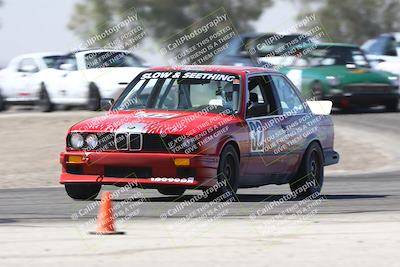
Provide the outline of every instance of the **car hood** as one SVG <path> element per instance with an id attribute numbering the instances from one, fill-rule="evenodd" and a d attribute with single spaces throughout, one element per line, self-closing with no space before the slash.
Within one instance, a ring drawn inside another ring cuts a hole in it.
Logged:
<path id="1" fill-rule="evenodd" d="M 128 83 L 134 79 L 139 73 L 147 68 L 135 67 L 113 67 L 111 68 L 103 68 L 87 69 L 79 71 L 84 77 L 85 75 L 86 80 L 92 81 L 103 82 L 119 82 Z"/>
<path id="2" fill-rule="evenodd" d="M 138 110 L 136 111 L 130 111 L 110 112 L 103 116 L 93 118 L 82 121 L 74 125 L 70 130 L 72 132 L 127 132 L 160 134 L 187 135 L 197 135 L 211 129 L 213 130 L 226 124 L 239 122 L 239 118 L 235 116 L 222 114 L 198 112 L 166 111 L 146 110 Z"/>

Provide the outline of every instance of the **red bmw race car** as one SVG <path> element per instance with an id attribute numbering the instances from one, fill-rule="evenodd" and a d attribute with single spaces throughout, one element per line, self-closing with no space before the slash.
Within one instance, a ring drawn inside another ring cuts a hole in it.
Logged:
<path id="1" fill-rule="evenodd" d="M 329 115 L 332 103 L 328 101 L 305 101 L 295 87 L 285 75 L 265 68 L 220 66 L 184 66 L 152 68 L 139 74 L 127 87 L 115 103 L 112 99 L 102 99 L 102 107 L 109 111 L 106 115 L 82 121 L 71 127 L 66 136 L 66 150 L 59 155 L 62 168 L 60 183 L 65 185 L 66 192 L 72 199 L 94 199 L 103 185 L 132 186 L 157 189 L 163 195 L 181 195 L 188 189 L 204 189 L 214 187 L 217 195 L 236 192 L 238 188 L 255 187 L 270 184 L 289 184 L 292 191 L 305 196 L 320 192 L 323 183 L 324 167 L 338 162 L 340 156 L 333 149 L 334 133 L 332 120 Z"/>

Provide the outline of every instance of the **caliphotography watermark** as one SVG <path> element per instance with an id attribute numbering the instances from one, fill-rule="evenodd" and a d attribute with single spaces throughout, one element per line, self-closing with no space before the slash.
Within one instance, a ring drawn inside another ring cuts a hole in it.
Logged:
<path id="1" fill-rule="evenodd" d="M 295 64 L 298 59 L 303 57 L 310 53 L 314 50 L 316 45 L 329 37 L 320 23 L 315 13 L 309 15 L 305 16 L 296 23 L 282 28 L 278 33 L 264 35 L 244 43 L 248 54 L 255 65 L 265 67 L 274 70 L 279 71 L 283 68 Z M 306 31 L 302 30 L 306 28 L 308 29 Z"/>
<path id="2" fill-rule="evenodd" d="M 175 35 L 170 37 L 162 43 L 160 45 L 160 54 L 167 59 L 170 66 L 184 65 L 202 65 L 208 63 L 218 54 L 227 49 L 230 41 L 237 35 L 234 27 L 230 20 L 230 19 L 224 8 L 220 8 L 199 20 L 182 31 Z"/>
<path id="3" fill-rule="evenodd" d="M 212 186 L 205 189 L 200 193 L 190 197 L 191 198 L 181 200 L 178 198 L 174 206 L 164 211 L 160 214 L 160 218 L 164 223 L 167 230 L 172 232 L 176 229 L 180 229 L 182 236 L 180 236 L 180 240 L 185 239 L 189 239 L 194 236 L 199 235 L 199 233 L 208 231 L 216 221 L 229 214 L 229 209 L 235 200 L 235 197 L 233 193 L 229 191 L 223 192 L 223 188 L 229 187 L 228 180 L 223 179 Z"/>
<path id="4" fill-rule="evenodd" d="M 280 197 L 276 200 L 270 201 L 267 200 L 263 206 L 250 213 L 249 218 L 251 220 L 255 223 L 257 231 L 263 236 L 280 236 L 294 232 L 306 224 L 311 222 L 314 216 L 318 214 L 319 209 L 323 206 L 327 199 L 324 195 L 322 195 L 317 191 L 315 191 L 310 194 L 310 189 L 317 187 L 316 180 L 311 180 L 306 182 L 301 186 L 289 193 Z"/>

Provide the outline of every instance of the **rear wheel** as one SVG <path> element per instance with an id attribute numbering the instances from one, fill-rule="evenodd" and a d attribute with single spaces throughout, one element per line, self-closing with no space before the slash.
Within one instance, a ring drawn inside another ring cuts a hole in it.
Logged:
<path id="1" fill-rule="evenodd" d="M 398 111 L 399 100 L 397 99 L 395 100 L 394 100 L 385 104 L 386 110 L 389 112 L 394 112 Z"/>
<path id="2" fill-rule="evenodd" d="M 89 86 L 89 93 L 88 98 L 87 109 L 91 111 L 98 111 L 100 108 L 100 98 L 101 98 L 99 90 L 97 86 L 93 83 L 92 82 Z"/>
<path id="3" fill-rule="evenodd" d="M 46 85 L 42 84 L 41 87 L 39 94 L 38 106 L 40 111 L 45 112 L 49 112 L 53 111 L 54 107 L 54 105 L 52 104 L 45 86 Z"/>
<path id="4" fill-rule="evenodd" d="M 90 184 L 72 183 L 69 183 L 65 184 L 65 189 L 69 197 L 76 200 L 92 200 L 96 198 L 101 189 L 101 185 L 99 184 Z"/>
<path id="5" fill-rule="evenodd" d="M 290 183 L 290 187 L 292 192 L 300 196 L 305 197 L 310 196 L 314 194 L 318 195 L 321 191 L 323 183 L 324 174 L 323 155 L 321 147 L 315 142 L 309 146 L 304 155 L 302 161 L 297 177 L 292 181 Z"/>
<path id="6" fill-rule="evenodd" d="M 316 81 L 317 82 L 313 82 L 312 86 L 311 84 L 311 89 L 312 97 L 316 100 L 322 100 L 323 96 L 323 92 L 322 87 L 320 82 Z"/>
<path id="7" fill-rule="evenodd" d="M 157 190 L 159 191 L 158 192 L 164 195 L 172 196 L 171 195 L 179 196 L 184 194 L 185 190 L 184 188 L 161 188 Z"/>

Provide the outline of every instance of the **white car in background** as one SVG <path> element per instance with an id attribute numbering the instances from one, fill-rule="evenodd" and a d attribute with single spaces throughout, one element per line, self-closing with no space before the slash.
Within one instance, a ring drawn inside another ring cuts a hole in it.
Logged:
<path id="1" fill-rule="evenodd" d="M 400 32 L 396 32 L 392 33 L 386 33 L 382 34 L 376 38 L 369 40 L 363 44 L 362 48 L 366 53 L 371 65 L 376 69 L 382 70 L 394 73 L 400 76 Z"/>
<path id="2" fill-rule="evenodd" d="M 61 53 L 33 53 L 29 54 L 25 54 L 14 58 L 10 62 L 4 69 L 0 70 L 0 111 L 5 109 L 7 105 L 13 105 L 17 104 L 28 105 L 35 104 L 38 99 L 38 94 L 35 77 L 40 71 L 53 67 L 62 55 Z"/>
<path id="3" fill-rule="evenodd" d="M 125 88 L 145 67 L 141 59 L 128 51 L 120 50 L 94 49 L 88 49 L 67 54 L 59 58 L 53 69 L 48 69 L 41 72 L 37 75 L 37 84 L 39 92 L 39 98 L 38 105 L 43 112 L 53 111 L 55 105 L 76 106 L 85 106 L 89 110 L 100 110 L 100 98 L 117 98 Z"/>

